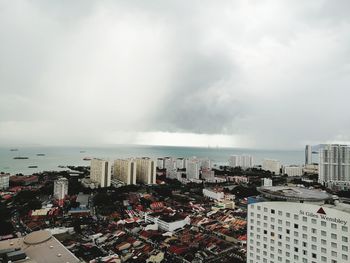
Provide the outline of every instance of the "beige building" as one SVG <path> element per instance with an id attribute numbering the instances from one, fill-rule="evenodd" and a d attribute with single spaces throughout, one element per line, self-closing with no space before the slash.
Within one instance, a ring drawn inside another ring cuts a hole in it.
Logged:
<path id="1" fill-rule="evenodd" d="M 135 161 L 137 166 L 136 173 L 136 180 L 138 183 L 151 184 L 156 184 L 156 164 L 154 160 L 147 157 L 141 157 L 143 158 L 139 158 L 135 159 Z"/>
<path id="2" fill-rule="evenodd" d="M 122 182 L 128 185 L 132 184 L 136 184 L 136 173 L 137 167 L 135 161 L 132 159 L 118 159 L 114 161 L 113 172 L 113 180 L 117 180 Z"/>
<path id="3" fill-rule="evenodd" d="M 95 158 L 91 160 L 90 173 L 90 180 L 95 183 L 99 185 L 101 187 L 109 187 L 111 184 L 111 165 L 108 161 Z"/>

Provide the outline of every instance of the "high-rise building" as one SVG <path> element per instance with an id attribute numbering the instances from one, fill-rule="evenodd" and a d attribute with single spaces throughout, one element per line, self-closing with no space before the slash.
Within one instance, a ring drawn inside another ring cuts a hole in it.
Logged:
<path id="1" fill-rule="evenodd" d="M 260 202 L 253 202 L 248 205 L 247 248 L 247 263 L 274 262 L 282 262 L 286 263 L 303 262 L 314 263 L 325 262 L 329 263 L 342 262 L 350 262 L 350 238 L 349 231 L 350 205 L 341 203 L 337 201 L 332 200 L 332 196 L 324 192 L 302 188 L 288 186 L 284 187 L 277 186 L 275 187 L 263 187 L 258 189 L 263 195 L 266 201 Z"/>
<path id="2" fill-rule="evenodd" d="M 164 169 L 164 159 L 162 158 L 157 158 L 157 168 L 160 169 Z"/>
<path id="3" fill-rule="evenodd" d="M 229 158 L 229 166 L 234 167 L 240 167 L 244 169 L 250 168 L 254 166 L 254 161 L 253 156 L 249 155 L 231 155 Z"/>
<path id="4" fill-rule="evenodd" d="M 91 160 L 90 173 L 90 180 L 95 183 L 99 185 L 101 187 L 109 187 L 111 184 L 111 163 L 105 160 L 95 158 Z"/>
<path id="5" fill-rule="evenodd" d="M 312 164 L 313 160 L 312 159 L 312 149 L 311 145 L 306 145 L 305 150 L 305 165 Z"/>
<path id="6" fill-rule="evenodd" d="M 165 157 L 164 160 L 164 167 L 166 170 L 166 177 L 169 178 L 173 178 L 175 175 L 177 171 L 176 166 L 176 161 L 171 157 Z"/>
<path id="7" fill-rule="evenodd" d="M 136 184 L 136 172 L 137 168 L 136 163 L 133 159 L 118 159 L 114 161 L 114 162 L 112 179 L 120 181 L 127 185 L 134 184 Z"/>
<path id="8" fill-rule="evenodd" d="M 154 160 L 147 157 L 142 157 L 144 158 L 137 158 L 135 161 L 137 165 L 136 174 L 136 181 L 141 183 L 148 184 L 156 184 L 156 164 Z"/>
<path id="9" fill-rule="evenodd" d="M 319 152 L 319 182 L 327 184 L 335 184 L 339 183 L 341 184 L 350 182 L 350 145 L 330 144 L 325 145 L 321 145 Z"/>
<path id="10" fill-rule="evenodd" d="M 59 204 L 62 206 L 66 195 L 68 194 L 68 181 L 66 178 L 62 177 L 54 181 L 54 194 L 53 192 L 54 197 L 58 200 Z"/>
<path id="11" fill-rule="evenodd" d="M 301 166 L 295 165 L 292 165 L 288 166 L 283 166 L 283 174 L 287 174 L 289 176 L 299 176 L 303 175 L 303 167 Z"/>
<path id="12" fill-rule="evenodd" d="M 280 170 L 281 166 L 280 162 L 278 160 L 268 159 L 264 159 L 262 165 L 262 169 L 266 171 L 271 171 L 269 172 L 273 173 L 277 175 L 280 174 Z"/>
<path id="13" fill-rule="evenodd" d="M 200 166 L 201 170 L 210 170 L 212 167 L 212 163 L 210 159 L 208 158 L 203 158 L 201 159 L 200 160 Z"/>
<path id="14" fill-rule="evenodd" d="M 9 188 L 9 183 L 10 179 L 9 181 L 10 175 L 8 174 L 0 174 L 0 190 L 3 190 Z"/>
<path id="15" fill-rule="evenodd" d="M 193 157 L 186 160 L 186 171 L 187 179 L 199 179 L 200 163 L 200 161 L 195 157 Z"/>
<path id="16" fill-rule="evenodd" d="M 177 158 L 176 161 L 176 168 L 179 169 L 184 169 L 185 167 L 185 159 L 183 158 Z"/>

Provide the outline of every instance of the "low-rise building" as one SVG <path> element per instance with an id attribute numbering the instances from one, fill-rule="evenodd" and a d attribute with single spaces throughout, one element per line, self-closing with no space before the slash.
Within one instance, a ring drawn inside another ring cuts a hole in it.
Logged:
<path id="1" fill-rule="evenodd" d="M 159 228 L 163 230 L 169 232 L 167 231 L 171 232 L 184 227 L 186 225 L 190 224 L 190 219 L 187 215 L 185 218 L 177 214 L 173 215 L 175 216 L 164 215 L 160 213 L 153 213 L 151 214 L 145 213 L 145 220 L 146 222 L 150 222 L 158 225 Z"/>
<path id="2" fill-rule="evenodd" d="M 262 169 L 266 171 L 270 171 L 270 172 L 275 174 L 278 175 L 280 174 L 281 165 L 279 161 L 278 160 L 270 159 L 264 159 L 262 165 Z"/>
<path id="3" fill-rule="evenodd" d="M 284 166 L 283 169 L 283 174 L 287 174 L 289 176 L 302 176 L 303 174 L 303 167 L 301 166 L 295 165 L 291 165 L 289 166 Z"/>

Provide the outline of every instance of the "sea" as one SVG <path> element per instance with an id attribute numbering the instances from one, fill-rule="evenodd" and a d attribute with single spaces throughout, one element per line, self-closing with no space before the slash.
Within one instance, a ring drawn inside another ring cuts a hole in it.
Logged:
<path id="1" fill-rule="evenodd" d="M 130 145 L 120 145 L 122 146 L 100 147 L 22 147 L 17 149 L 17 151 L 13 151 L 9 148 L 4 147 L 0 148 L 0 172 L 29 175 L 37 172 L 66 170 L 67 169 L 58 167 L 70 165 L 77 166 L 85 166 L 90 165 L 90 161 L 84 161 L 84 157 L 93 158 L 103 158 L 111 160 L 119 158 L 140 157 L 149 157 L 154 158 L 170 156 L 173 157 L 182 157 L 186 158 L 195 156 L 199 158 L 208 158 L 212 160 L 213 164 L 220 165 L 227 165 L 229 156 L 237 154 L 248 154 L 253 156 L 255 164 L 261 164 L 264 158 L 280 160 L 282 164 L 287 165 L 293 164 L 300 165 L 304 163 L 304 149 L 296 150 L 271 150 L 215 147 L 192 147 L 158 146 Z M 28 159 L 14 159 L 14 157 L 28 157 Z M 37 168 L 29 168 L 29 166 L 37 166 Z"/>

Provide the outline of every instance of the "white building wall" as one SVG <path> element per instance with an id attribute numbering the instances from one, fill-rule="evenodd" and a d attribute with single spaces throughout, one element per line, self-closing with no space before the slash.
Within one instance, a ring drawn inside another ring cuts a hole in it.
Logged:
<path id="1" fill-rule="evenodd" d="M 132 159 L 118 159 L 114 161 L 113 172 L 113 179 L 123 182 L 128 185 L 132 184 L 136 184 L 136 178 L 137 166 L 134 160 Z"/>
<path id="2" fill-rule="evenodd" d="M 343 263 L 350 262 L 349 255 L 350 247 L 349 222 L 350 220 L 349 213 L 336 209 L 323 206 L 326 216 L 318 212 L 321 206 L 313 204 L 285 202 L 262 202 L 248 205 L 248 214 L 247 263 L 266 262 L 280 262 L 289 263 L 300 262 L 317 263 L 322 262 L 333 263 L 331 262 Z"/>
<path id="3" fill-rule="evenodd" d="M 350 181 L 350 145 L 329 144 L 327 145 L 322 145 L 319 151 L 319 182 L 322 183 L 337 181 L 345 182 Z"/>
<path id="4" fill-rule="evenodd" d="M 186 171 L 187 179 L 199 179 L 200 164 L 199 160 L 194 157 L 193 157 L 189 159 L 188 158 L 186 165 Z"/>
<path id="5" fill-rule="evenodd" d="M 68 193 L 68 180 L 65 178 L 59 178 L 59 179 L 54 181 L 54 196 L 56 199 L 61 200 L 65 198 L 65 197 Z"/>
<path id="6" fill-rule="evenodd" d="M 271 173 L 275 173 L 276 175 L 280 174 L 280 170 L 281 166 L 280 162 L 278 160 L 268 159 L 264 159 L 262 165 L 262 169 L 266 171 L 270 171 Z"/>
<path id="7" fill-rule="evenodd" d="M 9 187 L 9 181 L 10 175 L 8 174 L 0 174 L 0 190 L 8 189 Z"/>
<path id="8" fill-rule="evenodd" d="M 249 155 L 231 155 L 229 158 L 229 166 L 234 167 L 240 167 L 244 169 L 250 168 L 254 166 L 254 161 L 253 156 Z"/>
<path id="9" fill-rule="evenodd" d="M 90 173 L 90 180 L 93 182 L 97 183 L 101 187 L 109 187 L 111 184 L 111 175 L 112 165 L 108 161 L 95 158 L 91 160 Z"/>
<path id="10" fill-rule="evenodd" d="M 299 166 L 284 166 L 283 169 L 283 174 L 287 174 L 289 176 L 302 176 L 303 174 L 303 167 Z"/>

